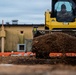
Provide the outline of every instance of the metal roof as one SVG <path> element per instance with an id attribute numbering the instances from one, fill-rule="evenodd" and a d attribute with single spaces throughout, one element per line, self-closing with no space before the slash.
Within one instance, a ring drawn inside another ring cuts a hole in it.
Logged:
<path id="1" fill-rule="evenodd" d="M 44 24 L 4 24 L 4 26 L 44 26 Z M 2 25 L 1 23 L 0 26 Z"/>

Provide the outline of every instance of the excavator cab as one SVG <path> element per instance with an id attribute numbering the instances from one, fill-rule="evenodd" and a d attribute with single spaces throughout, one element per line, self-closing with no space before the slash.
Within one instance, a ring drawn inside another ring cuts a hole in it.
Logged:
<path id="1" fill-rule="evenodd" d="M 56 32 L 54 31 L 59 32 L 57 31 L 61 32 L 65 32 L 73 35 L 76 35 L 76 0 L 51 0 L 51 7 L 52 7 L 51 11 L 47 10 L 45 13 L 45 30 L 38 30 L 36 29 L 35 33 L 33 30 L 34 34 L 34 37 L 36 37 L 40 35 L 44 35 L 45 33 L 52 32 Z"/>

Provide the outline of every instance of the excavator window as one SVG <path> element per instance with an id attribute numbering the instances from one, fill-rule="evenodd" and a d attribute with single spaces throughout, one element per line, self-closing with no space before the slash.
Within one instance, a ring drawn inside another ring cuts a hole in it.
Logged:
<path id="1" fill-rule="evenodd" d="M 55 10 L 60 11 L 61 11 L 61 8 L 62 6 L 65 7 L 67 11 L 72 11 L 72 4 L 69 2 L 60 2 L 62 1 L 58 2 L 55 4 Z M 64 5 L 65 6 L 63 6 L 63 5 Z"/>
<path id="2" fill-rule="evenodd" d="M 72 8 L 72 4 L 70 2 L 66 1 L 58 1 L 55 5 L 54 11 L 55 9 L 56 13 L 56 20 L 59 22 L 73 22 L 75 20 Z"/>

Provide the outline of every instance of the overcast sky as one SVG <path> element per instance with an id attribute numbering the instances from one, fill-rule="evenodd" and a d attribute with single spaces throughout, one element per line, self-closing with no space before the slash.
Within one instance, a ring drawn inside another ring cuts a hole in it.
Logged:
<path id="1" fill-rule="evenodd" d="M 51 5 L 51 0 L 0 0 L 0 11 L 1 9 L 0 14 L 0 24 L 2 20 L 3 19 L 5 23 L 8 22 L 13 23 L 10 21 L 15 20 L 19 20 L 19 23 L 26 24 L 38 24 L 45 23 L 44 20 L 45 20 L 44 16 L 45 18 L 44 14 L 47 9 L 49 9 L 50 11 Z"/>

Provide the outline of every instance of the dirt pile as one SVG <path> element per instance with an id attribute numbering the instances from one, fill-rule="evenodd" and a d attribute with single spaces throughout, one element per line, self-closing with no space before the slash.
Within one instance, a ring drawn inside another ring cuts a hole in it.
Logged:
<path id="1" fill-rule="evenodd" d="M 64 52 L 62 53 L 69 52 L 76 52 L 76 37 L 70 35 L 65 33 L 58 32 L 54 32 L 49 34 L 39 36 L 39 37 L 34 38 L 32 51 L 38 53 L 42 53 L 47 54 L 45 53 L 49 54 L 51 52 Z M 46 51 L 47 51 L 47 52 L 46 53 Z"/>

